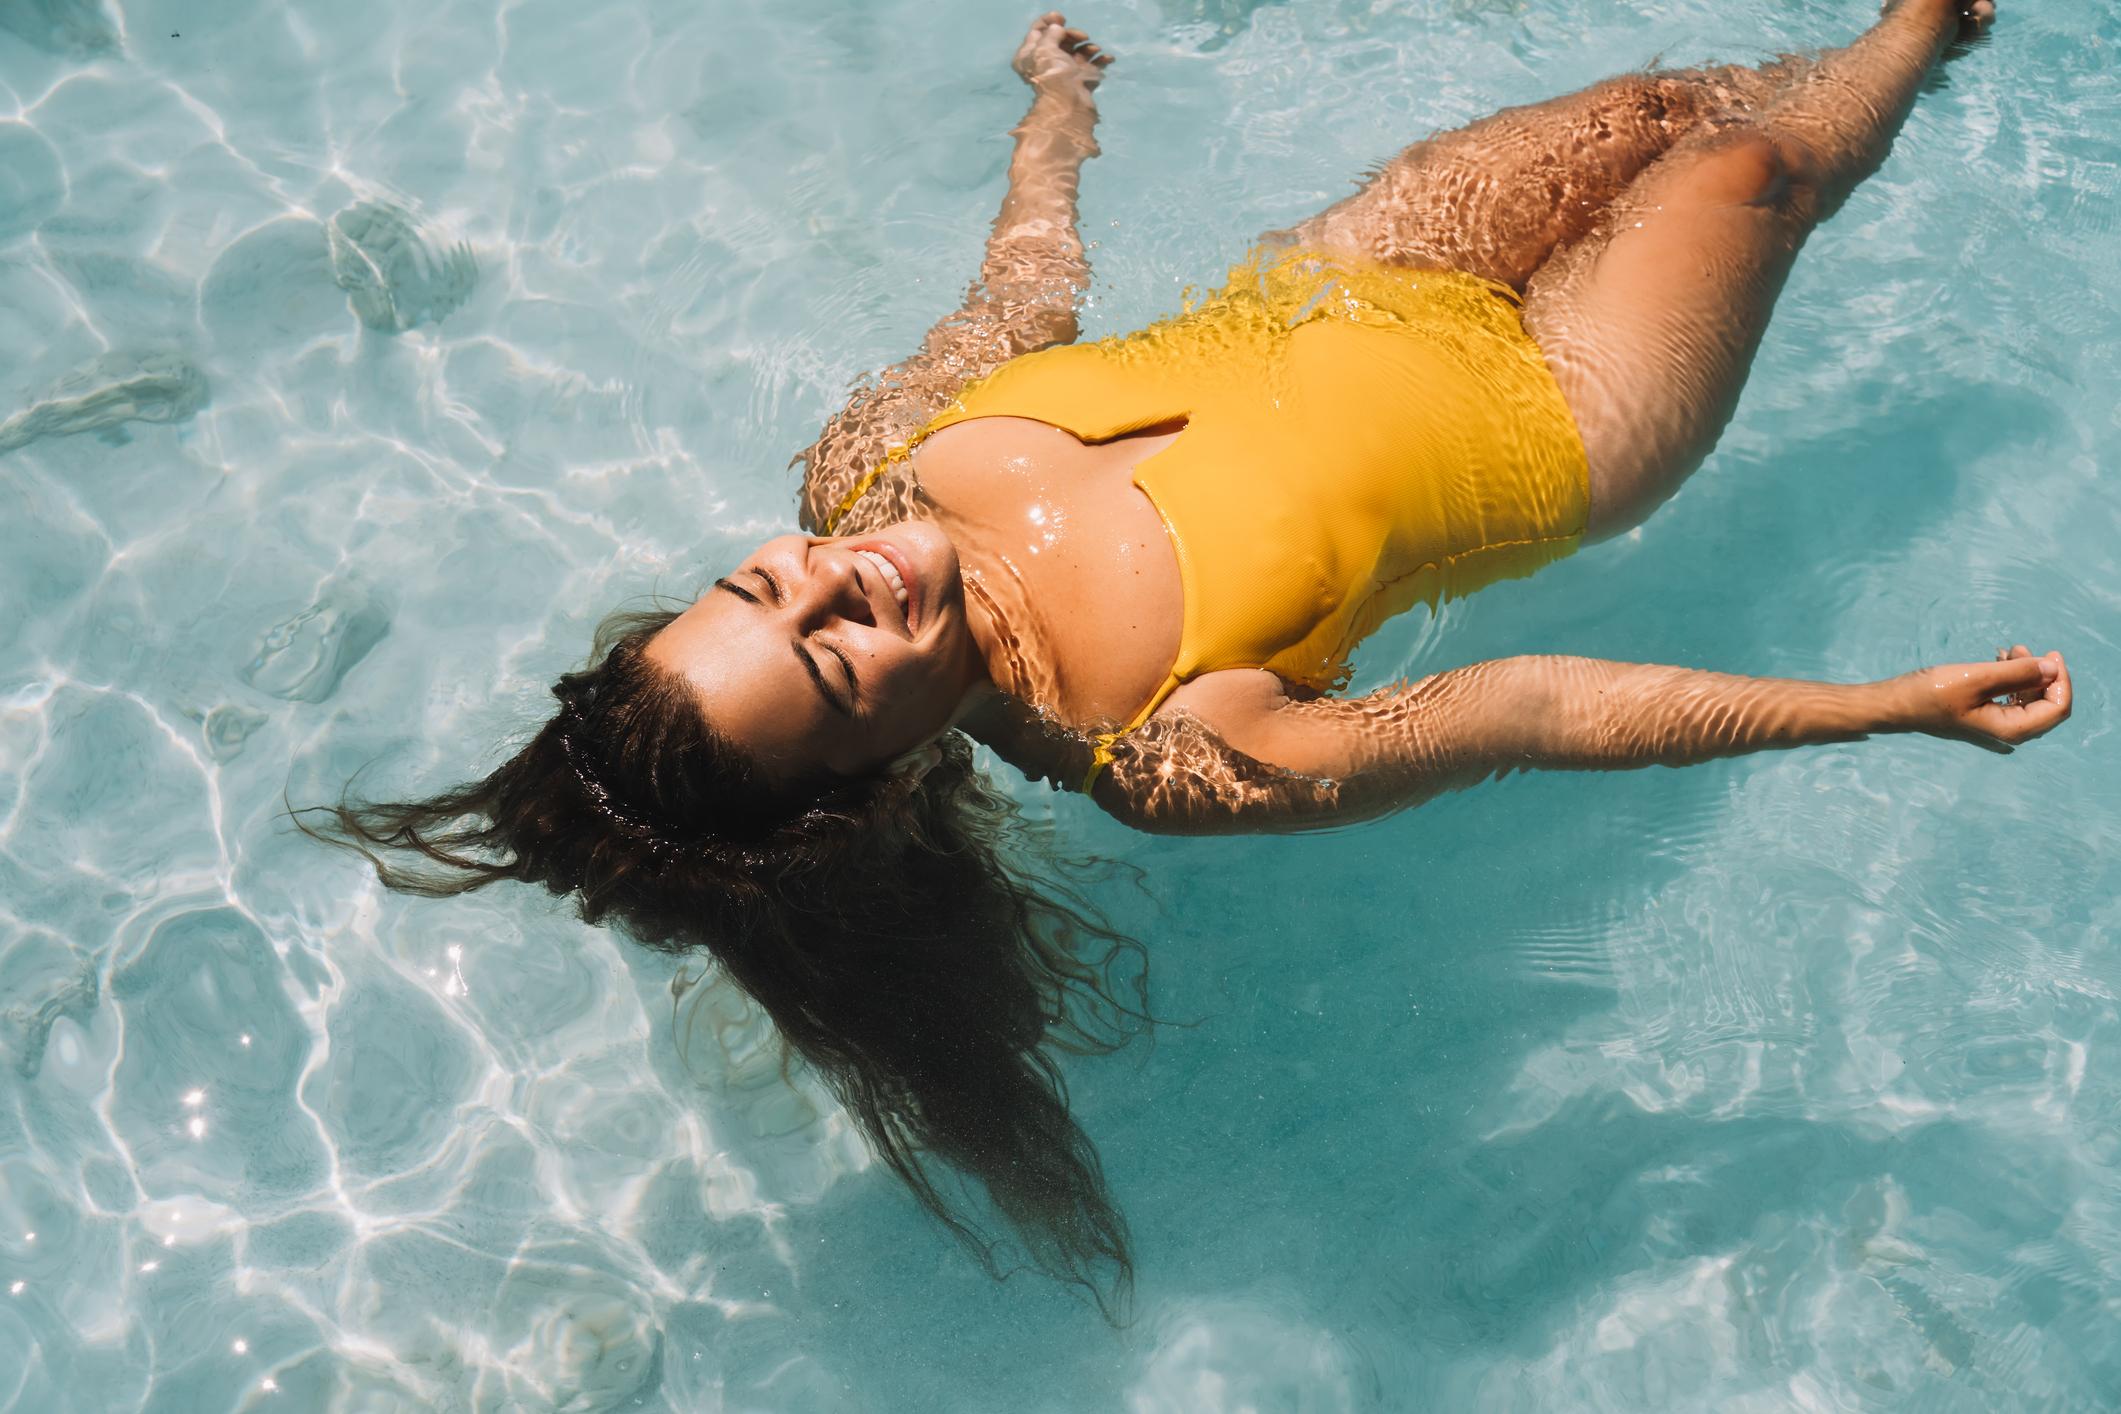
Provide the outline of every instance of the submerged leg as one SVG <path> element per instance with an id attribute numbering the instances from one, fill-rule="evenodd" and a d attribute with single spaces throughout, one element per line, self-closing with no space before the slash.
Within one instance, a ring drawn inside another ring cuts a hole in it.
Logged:
<path id="1" fill-rule="evenodd" d="M 1960 28 L 1960 0 L 1904 0 L 1854 44 L 1823 57 L 1809 74 L 1746 119 L 1706 124 L 1658 161 L 1609 206 L 1589 236 L 1559 252 L 1533 276 L 1526 295 L 1525 324 L 1542 349 L 1582 434 L 1591 472 L 1590 537 L 1611 535 L 1639 523 L 1700 464 L 1727 421 L 1794 256 L 1812 228 L 1882 161 L 1924 78 Z M 1986 0 L 1976 0 L 1981 24 L 1994 12 Z"/>
<path id="2" fill-rule="evenodd" d="M 1510 109 L 1412 145 L 1379 168 L 1360 191 L 1282 234 L 1302 245 L 1396 265 L 1468 270 L 1519 289 L 1555 248 L 1585 234 L 1601 210 L 1649 165 L 1713 113 L 1750 113 L 1771 100 L 1808 67 L 1808 61 L 1787 58 L 1756 69 L 1739 67 L 1624 75 L 1554 100 Z"/>

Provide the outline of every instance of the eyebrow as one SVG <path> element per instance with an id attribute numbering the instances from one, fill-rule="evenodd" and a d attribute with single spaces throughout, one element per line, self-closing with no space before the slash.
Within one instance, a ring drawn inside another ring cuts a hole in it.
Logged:
<path id="1" fill-rule="evenodd" d="M 832 692 L 813 656 L 804 651 L 799 640 L 792 639 L 790 643 L 792 651 L 820 695 L 832 709 L 845 716 L 853 716 L 853 709 Z M 763 607 L 760 600 L 742 587 L 725 578 L 714 581 L 714 587 L 726 591 L 751 604 Z"/>
<path id="2" fill-rule="evenodd" d="M 713 587 L 726 591 L 745 601 L 754 605 L 762 606 L 760 600 L 750 592 L 727 578 L 721 578 L 714 581 Z"/>

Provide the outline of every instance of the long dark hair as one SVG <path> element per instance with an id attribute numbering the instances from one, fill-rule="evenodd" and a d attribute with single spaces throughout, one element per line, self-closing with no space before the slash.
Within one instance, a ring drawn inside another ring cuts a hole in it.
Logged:
<path id="1" fill-rule="evenodd" d="M 1048 1050 L 1098 1054 L 1121 1047 L 1147 1021 L 1143 948 L 1110 928 L 1078 892 L 1023 867 L 1029 836 L 1012 801 L 981 778 L 966 738 L 946 732 L 930 769 L 767 788 L 741 752 L 711 730 L 685 683 L 644 658 L 645 645 L 676 613 L 620 610 L 598 627 L 589 669 L 562 675 L 553 689 L 561 710 L 492 774 L 427 799 L 393 804 L 352 799 L 292 812 L 304 832 L 364 854 L 390 889 L 444 897 L 515 879 L 574 896 L 585 922 L 613 921 L 643 945 L 673 953 L 706 953 L 766 1011 L 786 1044 L 821 1075 L 892 1171 L 1000 1277 L 994 1242 L 950 1195 L 936 1159 L 976 1182 L 1040 1268 L 1086 1289 L 1109 1320 L 1124 1312 L 1133 1277 L 1128 1235 L 1091 1142 L 1068 1113 L 1066 1087 Z"/>

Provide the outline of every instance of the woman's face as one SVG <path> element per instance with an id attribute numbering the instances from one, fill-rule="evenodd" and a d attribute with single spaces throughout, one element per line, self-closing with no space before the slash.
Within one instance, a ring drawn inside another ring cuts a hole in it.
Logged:
<path id="1" fill-rule="evenodd" d="M 692 684 L 709 725 L 755 757 L 770 776 L 799 777 L 823 768 L 842 775 L 860 775 L 933 738 L 950 724 L 970 690 L 985 678 L 985 665 L 969 630 L 957 555 L 947 536 L 931 523 L 907 520 L 865 537 L 827 538 L 793 534 L 766 541 L 649 642 L 646 657 Z"/>

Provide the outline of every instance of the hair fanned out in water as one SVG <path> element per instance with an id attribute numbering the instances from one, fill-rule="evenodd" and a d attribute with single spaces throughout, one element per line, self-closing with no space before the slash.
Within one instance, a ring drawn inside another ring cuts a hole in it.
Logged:
<path id="1" fill-rule="evenodd" d="M 768 1013 L 785 1042 L 815 1069 L 858 1122 L 880 1158 L 999 1276 L 994 1243 L 948 1194 L 937 1160 L 976 1182 L 1040 1268 L 1085 1288 L 1111 1320 L 1124 1310 L 1133 1279 L 1128 1236 L 1090 1141 L 1068 1112 L 1065 1086 L 1050 1053 L 1116 1050 L 1147 1022 L 1143 949 L 1111 929 L 1074 890 L 1030 873 L 1014 859 L 1030 843 L 1012 802 L 981 779 L 965 738 L 948 732 L 926 774 L 820 781 L 768 791 L 739 752 L 710 729 L 685 684 L 644 658 L 644 647 L 675 613 L 621 610 L 599 627 L 590 667 L 558 680 L 559 713 L 486 778 L 423 800 L 398 803 L 351 800 L 294 812 L 304 832 L 364 854 L 388 888 L 443 897 L 514 879 L 574 897 L 585 922 L 611 921 L 649 948 L 710 955 Z"/>

